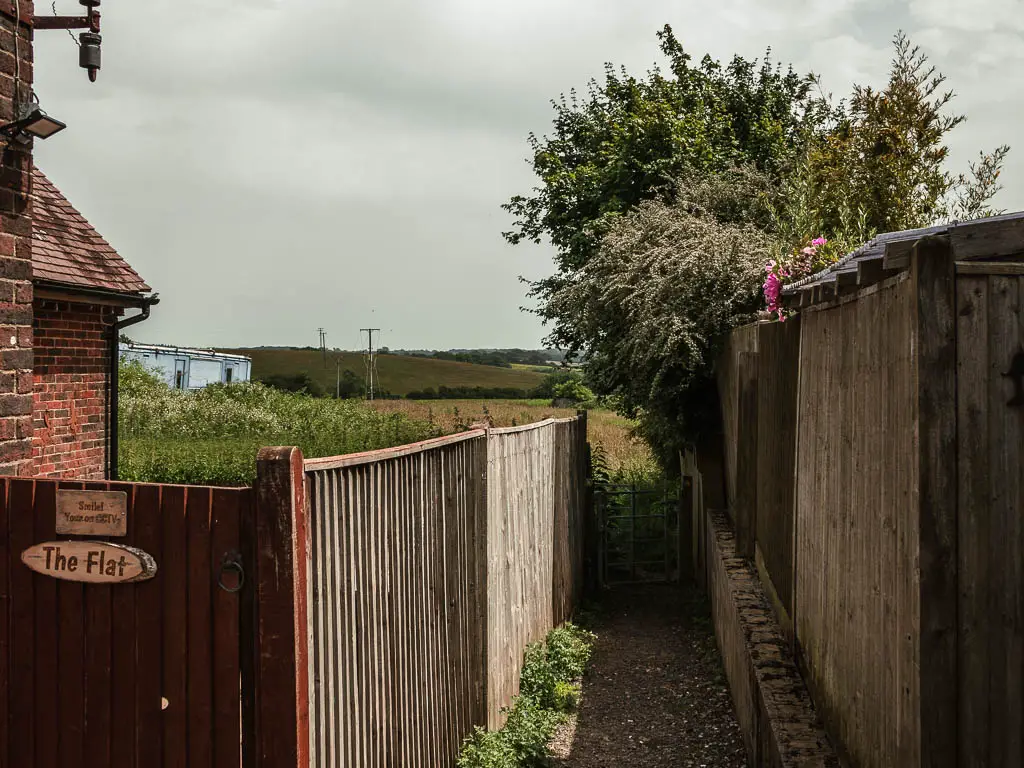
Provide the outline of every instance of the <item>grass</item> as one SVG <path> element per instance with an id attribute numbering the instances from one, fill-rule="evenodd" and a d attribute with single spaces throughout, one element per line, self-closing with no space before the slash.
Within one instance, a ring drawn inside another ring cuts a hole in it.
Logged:
<path id="1" fill-rule="evenodd" d="M 431 401 L 383 400 L 371 403 L 374 409 L 382 413 L 404 415 L 414 420 L 431 424 L 446 434 L 459 431 L 489 416 L 496 427 L 524 425 L 546 419 L 575 416 L 576 410 L 552 408 L 547 400 L 465 400 Z M 642 482 L 660 476 L 658 465 L 646 443 L 630 435 L 635 423 L 609 410 L 592 408 L 588 413 L 588 438 L 595 450 L 600 451 L 610 471 L 622 482 Z"/>
<path id="2" fill-rule="evenodd" d="M 495 426 L 513 426 L 575 415 L 576 410 L 554 408 L 542 400 L 456 400 L 434 401 L 381 400 L 370 403 L 353 400 L 336 400 L 282 392 L 256 383 L 229 386 L 215 385 L 196 392 L 173 391 L 136 365 L 122 365 L 121 377 L 119 474 L 126 481 L 219 485 L 248 485 L 255 476 L 255 455 L 265 445 L 298 445 L 306 457 L 330 456 L 394 446 L 463 430 L 489 416 Z M 588 412 L 588 430 L 596 461 L 620 482 L 644 482 L 659 475 L 657 465 L 646 444 L 630 435 L 632 423 L 610 411 L 594 408 Z"/>
<path id="3" fill-rule="evenodd" d="M 419 357 L 392 355 L 388 354 L 377 357 L 377 371 L 380 386 L 384 391 L 403 396 L 412 391 L 429 388 L 450 387 L 514 388 L 524 390 L 532 389 L 542 382 L 547 371 L 525 367 L 504 368 Z M 334 392 L 336 383 L 336 359 L 340 357 L 342 370 L 348 369 L 365 378 L 365 359 L 360 352 L 328 352 L 326 369 L 321 351 L 297 349 L 252 349 L 221 350 L 235 354 L 242 354 L 252 358 L 253 378 L 276 374 L 294 374 L 305 371 L 329 392 Z"/>
<path id="4" fill-rule="evenodd" d="M 259 384 L 215 385 L 191 393 L 171 389 L 136 365 L 121 366 L 119 475 L 126 481 L 238 486 L 250 484 L 255 476 L 255 458 L 259 448 L 268 445 L 297 445 L 307 457 L 337 455 L 404 444 L 438 435 L 437 427 L 397 413 L 381 413 L 357 401 L 335 400 L 282 392 Z"/>

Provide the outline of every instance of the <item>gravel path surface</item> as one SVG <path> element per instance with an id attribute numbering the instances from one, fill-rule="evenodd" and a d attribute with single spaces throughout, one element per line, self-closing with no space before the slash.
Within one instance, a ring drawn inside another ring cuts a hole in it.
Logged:
<path id="1" fill-rule="evenodd" d="M 557 766 L 564 768 L 652 768 L 671 767 L 742 768 L 746 766 L 744 747 L 733 710 L 705 602 L 697 594 L 674 586 L 653 586 L 616 590 L 605 600 L 595 630 L 599 636 L 584 684 L 578 715 L 562 727 L 551 744 Z"/>

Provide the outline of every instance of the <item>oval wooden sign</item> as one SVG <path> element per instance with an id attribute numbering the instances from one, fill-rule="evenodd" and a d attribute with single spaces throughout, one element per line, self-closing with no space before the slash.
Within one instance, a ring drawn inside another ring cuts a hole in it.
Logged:
<path id="1" fill-rule="evenodd" d="M 92 583 L 128 583 L 151 579 L 158 569 L 155 560 L 145 551 L 105 541 L 54 541 L 38 544 L 24 551 L 21 556 L 22 562 L 37 573 L 65 580 Z"/>

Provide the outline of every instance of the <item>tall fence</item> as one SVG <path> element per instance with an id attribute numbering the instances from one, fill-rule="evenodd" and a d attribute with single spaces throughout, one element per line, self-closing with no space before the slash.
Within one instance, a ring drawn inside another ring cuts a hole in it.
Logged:
<path id="1" fill-rule="evenodd" d="M 293 628 L 296 606 L 292 569 L 296 500 L 279 481 L 280 457 L 273 450 L 261 452 L 255 488 L 232 488 L 0 478 L 0 766 L 44 768 L 125 765 L 152 768 L 254 768 L 303 765 L 296 739 L 301 727 L 296 716 L 297 681 Z M 71 494 L 72 508 L 123 513 L 124 528 L 98 522 L 69 530 L 64 514 Z M 120 579 L 140 551 L 148 564 L 143 579 Z M 31 551 L 47 553 L 31 569 Z"/>
<path id="2" fill-rule="evenodd" d="M 345 457 L 305 461 L 309 489 L 308 636 L 310 764 L 450 766 L 474 724 L 498 727 L 516 692 L 523 651 L 571 613 L 582 587 L 583 505 L 585 501 L 586 419 L 582 417 L 510 429 L 478 430 L 410 446 Z"/>
<path id="3" fill-rule="evenodd" d="M 850 764 L 862 766 L 1024 765 L 1024 601 L 1024 462 L 1019 459 L 1024 430 L 1024 264 L 1007 256 L 1024 252 L 1024 231 L 999 224 L 952 230 L 947 235 L 891 244 L 871 262 L 846 268 L 831 285 L 807 287 L 796 322 L 755 324 L 735 331 L 718 368 L 725 437 L 725 487 L 739 554 L 754 561 L 784 629 L 792 642 L 819 711 L 837 747 Z"/>

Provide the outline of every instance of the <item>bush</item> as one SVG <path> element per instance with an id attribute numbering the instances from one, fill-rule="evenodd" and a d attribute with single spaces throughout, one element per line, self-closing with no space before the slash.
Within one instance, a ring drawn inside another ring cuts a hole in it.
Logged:
<path id="1" fill-rule="evenodd" d="M 465 741 L 457 763 L 459 768 L 529 768 L 549 765 L 547 745 L 560 721 L 577 707 L 579 696 L 579 680 L 589 659 L 594 635 L 570 623 L 550 631 L 544 643 L 537 643 L 527 647 L 520 676 L 520 693 L 515 699 L 502 730 L 490 732 L 478 727 Z"/>
<path id="2" fill-rule="evenodd" d="M 548 400 L 553 399 L 556 395 L 556 390 L 561 386 L 570 382 L 580 382 L 582 385 L 582 378 L 579 373 L 566 369 L 560 369 L 547 374 L 542 382 L 529 392 L 530 399 L 543 399 Z"/>
<path id="3" fill-rule="evenodd" d="M 312 378 L 306 370 L 295 374 L 286 374 L 282 373 L 267 375 L 258 380 L 265 385 L 285 392 L 301 392 L 316 397 L 323 397 L 326 393 L 324 388 L 319 382 Z"/>
<path id="4" fill-rule="evenodd" d="M 553 398 L 554 401 L 563 400 L 579 405 L 591 405 L 596 399 L 594 393 L 588 388 L 578 379 L 566 381 L 555 386 Z"/>

